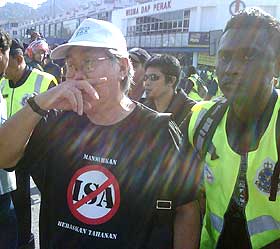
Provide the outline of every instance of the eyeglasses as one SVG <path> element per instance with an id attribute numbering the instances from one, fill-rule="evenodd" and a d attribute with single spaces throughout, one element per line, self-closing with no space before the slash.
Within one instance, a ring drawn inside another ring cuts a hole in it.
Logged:
<path id="1" fill-rule="evenodd" d="M 145 74 L 144 77 L 144 81 L 147 81 L 148 79 L 152 81 L 156 81 L 160 79 L 160 76 L 156 74 Z"/>
<path id="2" fill-rule="evenodd" d="M 111 59 L 110 57 L 101 57 L 97 58 L 87 59 L 81 62 L 80 63 L 79 68 L 83 69 L 82 70 L 85 74 L 93 72 L 95 68 L 96 68 L 99 63 L 99 62 Z M 70 75 L 74 74 L 77 69 L 76 65 L 72 64 L 71 61 L 66 61 L 66 67 L 68 76 L 70 73 Z"/>

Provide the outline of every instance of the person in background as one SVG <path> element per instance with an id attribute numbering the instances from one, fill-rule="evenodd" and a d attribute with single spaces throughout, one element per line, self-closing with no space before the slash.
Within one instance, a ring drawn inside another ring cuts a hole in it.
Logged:
<path id="1" fill-rule="evenodd" d="M 161 55 L 155 55 L 150 58 L 145 64 L 144 87 L 145 85 L 146 98 L 143 104 L 159 112 L 165 112 L 172 113 L 172 116 L 175 122 L 180 125 L 188 113 L 190 113 L 192 107 L 196 102 L 190 99 L 185 92 L 181 89 L 176 89 L 180 77 L 181 69 L 180 62 L 175 57 L 170 55 L 163 54 Z"/>
<path id="2" fill-rule="evenodd" d="M 28 62 L 28 65 L 41 71 L 44 71 L 43 66 L 43 62 L 46 56 L 49 52 L 49 47 L 46 41 L 41 39 L 37 40 L 36 40 L 29 44 L 29 45 L 26 50 L 26 54 L 27 54 L 30 60 L 30 62 Z"/>
<path id="3" fill-rule="evenodd" d="M 41 39 L 41 37 L 40 33 L 33 30 L 32 29 L 30 36 L 30 40 L 29 44 L 33 42 L 34 41 Z"/>
<path id="4" fill-rule="evenodd" d="M 0 82 L 0 90 L 7 104 L 7 114 L 8 118 L 20 110 L 26 103 L 27 99 L 35 93 L 37 94 L 43 92 L 58 84 L 54 76 L 34 68 L 32 68 L 25 63 L 23 44 L 17 39 L 13 39 L 10 50 L 8 67 L 5 72 L 5 78 L 2 78 Z M 30 248 L 34 248 L 34 236 L 31 232 L 31 211 L 30 188 L 30 173 L 27 171 L 18 169 L 20 170 L 16 170 L 17 188 L 12 194 L 14 204 L 17 215 L 19 234 L 18 244 L 20 249 Z"/>
<path id="5" fill-rule="evenodd" d="M 199 101 L 204 100 L 207 96 L 207 89 L 204 82 L 197 73 L 195 67 L 193 66 L 189 66 L 188 69 L 188 71 L 185 78 L 185 90 L 189 98 L 194 99 L 192 100 Z"/>
<path id="6" fill-rule="evenodd" d="M 135 82 L 131 84 L 131 89 L 130 87 L 128 95 L 132 100 L 139 101 L 143 97 L 144 93 L 144 78 L 145 70 L 144 65 L 149 58 L 151 57 L 149 53 L 145 50 L 141 48 L 133 48 L 128 51 L 129 53 L 129 57 L 132 63 L 135 72 L 134 75 L 133 81 Z"/>
<path id="7" fill-rule="evenodd" d="M 11 196 L 11 192 L 16 189 L 16 180 L 14 172 L 7 172 L 3 170 L 0 170 L 0 245 L 1 249 L 17 249 L 18 236 L 16 215 L 13 204 Z M 11 43 L 11 39 L 8 34 L 4 31 L 0 29 L 0 77 L 2 78 L 5 73 L 9 60 L 9 54 Z M 7 111 L 6 102 L 0 92 L 0 126 L 6 121 L 7 117 Z M 1 136 L 0 140 L 3 139 Z"/>
<path id="8" fill-rule="evenodd" d="M 58 83 L 60 83 L 62 79 L 62 69 L 58 64 L 54 63 L 52 59 L 51 60 L 50 55 L 48 52 L 45 57 L 43 66 L 43 70 L 48 73 L 54 75 Z"/>
<path id="9" fill-rule="evenodd" d="M 207 91 L 207 98 L 205 99 L 213 99 L 222 95 L 218 85 L 218 80 L 215 71 L 214 72 L 210 71 L 207 71 L 207 77 L 205 81 L 208 93 Z"/>

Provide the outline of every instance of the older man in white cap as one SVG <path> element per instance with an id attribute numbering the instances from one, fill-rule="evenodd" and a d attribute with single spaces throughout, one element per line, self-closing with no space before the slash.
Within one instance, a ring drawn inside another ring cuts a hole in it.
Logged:
<path id="1" fill-rule="evenodd" d="M 91 19 L 86 19 L 77 30 L 67 44 L 57 47 L 52 54 L 53 59 L 66 58 L 67 70 L 66 81 L 43 94 L 28 98 L 28 105 L 6 122 L 0 129 L 0 134 L 4 139 L 0 143 L 0 166 L 21 167 L 30 170 L 42 195 L 40 218 L 40 248 L 94 249 L 179 248 L 197 248 L 199 239 L 195 235 L 199 229 L 199 214 L 188 212 L 190 204 L 186 204 L 195 198 L 194 190 L 197 176 L 187 163 L 187 158 L 179 152 L 181 137 L 176 125 L 169 120 L 169 116 L 151 111 L 140 104 L 135 104 L 125 95 L 133 75 L 133 69 L 129 59 L 125 40 L 120 30 L 108 22 Z M 17 122 L 22 123 L 17 130 Z M 64 110 L 58 113 L 55 109 Z"/>

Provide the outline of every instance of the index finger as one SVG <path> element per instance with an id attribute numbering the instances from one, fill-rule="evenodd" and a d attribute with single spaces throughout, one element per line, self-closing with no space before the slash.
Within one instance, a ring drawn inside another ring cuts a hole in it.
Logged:
<path id="1" fill-rule="evenodd" d="M 87 81 L 83 81 L 85 80 L 81 81 L 76 81 L 74 84 L 74 86 L 78 88 L 80 90 L 86 92 L 88 96 L 96 100 L 99 100 L 99 96 L 97 92 L 93 86 Z"/>

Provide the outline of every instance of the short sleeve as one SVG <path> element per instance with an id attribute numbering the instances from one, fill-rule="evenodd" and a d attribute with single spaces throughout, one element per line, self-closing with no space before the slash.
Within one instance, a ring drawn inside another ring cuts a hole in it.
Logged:
<path id="1" fill-rule="evenodd" d="M 16 166 L 16 169 L 31 171 L 43 160 L 46 158 L 49 151 L 51 142 L 50 139 L 51 139 L 50 135 L 51 131 L 55 128 L 55 122 L 53 122 L 57 117 L 57 112 L 50 112 L 48 118 L 42 118 L 35 128 L 30 138 L 26 148 L 23 156 Z"/>

